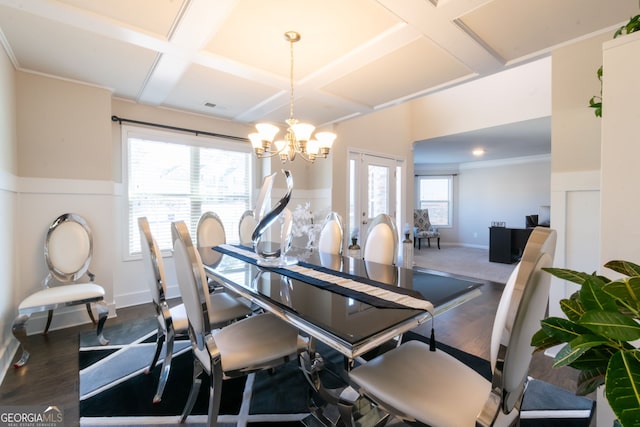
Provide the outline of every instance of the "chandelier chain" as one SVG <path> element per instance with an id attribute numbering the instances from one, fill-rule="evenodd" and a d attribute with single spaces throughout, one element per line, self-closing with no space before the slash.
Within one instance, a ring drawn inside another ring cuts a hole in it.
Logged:
<path id="1" fill-rule="evenodd" d="M 286 40 L 290 43 L 290 80 L 289 84 L 290 94 L 290 114 L 286 122 L 288 126 L 283 139 L 273 141 L 279 130 L 278 126 L 268 123 L 257 123 L 256 127 L 258 131 L 250 134 L 249 138 L 258 158 L 267 158 L 279 155 L 282 162 L 293 161 L 297 154 L 306 161 L 312 163 L 318 158 L 327 158 L 336 136 L 333 132 L 319 132 L 313 135 L 316 126 L 306 123 L 301 123 L 294 118 L 294 104 L 295 100 L 294 85 L 294 43 L 300 40 L 300 34 L 294 31 L 287 31 L 284 35 Z"/>
<path id="2" fill-rule="evenodd" d="M 294 46 L 293 48 L 294 40 L 289 40 L 290 46 L 290 120 L 294 120 Z"/>

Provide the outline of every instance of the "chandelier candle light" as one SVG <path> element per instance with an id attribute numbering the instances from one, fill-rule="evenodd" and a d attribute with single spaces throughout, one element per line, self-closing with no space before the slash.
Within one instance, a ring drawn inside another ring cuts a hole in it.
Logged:
<path id="1" fill-rule="evenodd" d="M 283 35 L 290 45 L 290 115 L 286 122 L 288 126 L 284 139 L 273 141 L 280 129 L 271 123 L 260 123 L 256 124 L 257 133 L 252 133 L 248 136 L 258 158 L 265 158 L 279 155 L 282 162 L 293 161 L 298 153 L 306 161 L 313 163 L 317 157 L 326 158 L 337 135 L 331 132 L 319 132 L 314 135 L 315 126 L 305 123 L 300 123 L 294 117 L 294 90 L 293 75 L 294 65 L 293 44 L 301 39 L 300 34 L 294 31 L 288 31 Z"/>

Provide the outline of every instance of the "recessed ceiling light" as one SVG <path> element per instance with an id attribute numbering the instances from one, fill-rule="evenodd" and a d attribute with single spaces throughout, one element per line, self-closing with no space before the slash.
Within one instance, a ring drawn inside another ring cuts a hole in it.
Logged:
<path id="1" fill-rule="evenodd" d="M 485 154 L 485 150 L 481 148 L 477 148 L 472 151 L 472 154 L 477 157 L 479 157 Z"/>

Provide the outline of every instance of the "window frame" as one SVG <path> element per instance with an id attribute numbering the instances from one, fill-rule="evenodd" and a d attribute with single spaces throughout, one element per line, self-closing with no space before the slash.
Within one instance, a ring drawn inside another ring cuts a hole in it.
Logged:
<path id="1" fill-rule="evenodd" d="M 133 261 L 141 259 L 141 252 L 130 253 L 130 230 L 129 167 L 129 138 L 135 138 L 144 139 L 189 147 L 208 148 L 246 153 L 250 156 L 249 176 L 247 180 L 248 184 L 248 197 L 250 201 L 254 199 L 254 176 L 256 164 L 250 144 L 208 136 L 188 134 L 128 125 L 121 125 L 122 175 L 122 247 L 122 261 Z M 170 249 L 161 249 L 162 257 L 169 257 L 173 254 Z M 194 240 L 196 235 L 191 235 Z"/>
<path id="2" fill-rule="evenodd" d="M 448 207 L 448 224 L 438 224 L 433 222 L 433 218 L 430 216 L 431 223 L 434 227 L 441 228 L 453 228 L 453 221 L 454 199 L 453 201 L 454 191 L 453 187 L 454 185 L 453 175 L 425 175 L 421 176 L 417 176 L 415 194 L 416 192 L 416 208 L 422 208 L 422 201 L 432 202 L 447 203 Z M 443 180 L 443 179 L 448 181 L 448 200 L 422 200 L 420 188 L 421 190 L 422 181 L 437 180 Z"/>

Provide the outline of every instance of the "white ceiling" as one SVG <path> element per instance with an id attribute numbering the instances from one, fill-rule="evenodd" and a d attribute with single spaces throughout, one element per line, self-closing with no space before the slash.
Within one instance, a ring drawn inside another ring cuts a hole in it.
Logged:
<path id="1" fill-rule="evenodd" d="M 282 123 L 289 115 L 289 46 L 282 36 L 286 30 L 300 31 L 302 40 L 295 45 L 295 118 L 321 126 L 345 120 L 547 56 L 553 48 L 604 31 L 612 31 L 638 12 L 638 0 L 214 0 L 0 0 L 0 40 L 16 69 L 46 74 L 109 88 L 115 96 L 150 105 L 168 107 L 248 123 L 265 120 Z"/>

